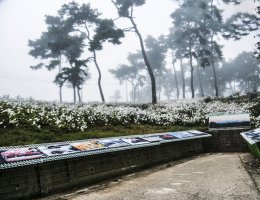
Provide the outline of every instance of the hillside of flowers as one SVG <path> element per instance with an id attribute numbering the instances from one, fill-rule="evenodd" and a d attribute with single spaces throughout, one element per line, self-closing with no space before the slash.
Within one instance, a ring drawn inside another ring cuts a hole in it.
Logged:
<path id="1" fill-rule="evenodd" d="M 92 104 L 74 105 L 36 102 L 32 103 L 22 101 L 0 100 L 0 128 L 23 128 L 33 130 L 45 130 L 69 132 L 78 131 L 87 131 L 90 127 L 95 127 L 111 125 L 144 124 L 171 126 L 169 125 L 192 126 L 207 126 L 209 115 L 217 113 L 250 113 L 252 123 L 253 127 L 260 127 L 260 118 L 259 111 L 254 110 L 257 105 L 259 110 L 258 101 L 212 101 L 198 100 L 180 101 L 161 103 L 155 105 L 149 104 Z"/>

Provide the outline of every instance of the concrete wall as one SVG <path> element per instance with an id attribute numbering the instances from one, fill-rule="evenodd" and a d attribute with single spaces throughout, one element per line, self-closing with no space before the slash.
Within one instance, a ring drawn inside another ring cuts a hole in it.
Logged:
<path id="1" fill-rule="evenodd" d="M 96 154 L 60 160 L 56 160 L 25 166 L 3 169 L 0 170 L 0 199 L 29 199 L 36 196 L 45 195 L 68 189 L 90 184 L 130 172 L 134 170 L 144 168 L 152 165 L 182 158 L 199 154 L 204 152 L 203 142 L 203 138 L 197 138 L 195 139 L 169 142 L 165 143 L 154 143 L 153 145 L 123 150 L 118 150 L 111 152 L 101 152 Z"/>
<path id="2" fill-rule="evenodd" d="M 245 152 L 250 151 L 246 142 L 240 134 L 242 132 L 247 131 L 250 129 L 246 129 L 242 130 L 217 130 L 208 132 L 213 136 L 209 138 L 206 146 L 206 151 L 211 152 Z"/>

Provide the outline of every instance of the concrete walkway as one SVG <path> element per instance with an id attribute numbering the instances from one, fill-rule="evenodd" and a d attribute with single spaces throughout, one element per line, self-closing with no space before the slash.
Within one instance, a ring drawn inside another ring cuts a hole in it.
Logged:
<path id="1" fill-rule="evenodd" d="M 59 196 L 59 199 L 79 200 L 138 200 L 147 200 L 260 200 L 260 196 L 253 182 L 242 164 L 238 154 L 234 153 L 230 154 L 221 154 L 219 153 L 200 156 L 191 160 L 152 173 L 137 177 L 134 177 L 128 180 L 124 180 L 119 183 L 109 185 L 109 187 L 103 189 L 85 192 L 84 194 L 76 193 L 63 196 L 64 197 Z"/>

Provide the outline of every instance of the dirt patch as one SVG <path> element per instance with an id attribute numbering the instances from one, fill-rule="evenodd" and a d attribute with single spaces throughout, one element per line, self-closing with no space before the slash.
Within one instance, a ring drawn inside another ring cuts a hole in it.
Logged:
<path id="1" fill-rule="evenodd" d="M 240 156 L 241 160 L 244 165 L 244 166 L 251 177 L 255 185 L 259 192 L 260 192 L 260 160 L 254 157 L 253 155 L 249 154 L 243 154 L 241 155 Z"/>

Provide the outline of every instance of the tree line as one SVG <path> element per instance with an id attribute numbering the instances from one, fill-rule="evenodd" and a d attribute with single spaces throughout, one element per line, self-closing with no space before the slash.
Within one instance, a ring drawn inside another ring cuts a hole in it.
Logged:
<path id="1" fill-rule="evenodd" d="M 74 103 L 81 102 L 80 91 L 88 76 L 88 67 L 93 63 L 99 75 L 97 83 L 99 88 L 101 100 L 104 104 L 105 100 L 101 83 L 102 76 L 96 52 L 102 50 L 105 41 L 119 45 L 121 37 L 125 37 L 125 32 L 133 30 L 139 40 L 140 51 L 129 53 L 128 58 L 129 64 L 120 65 L 110 71 L 120 82 L 131 85 L 131 99 L 135 102 L 148 100 L 155 104 L 164 94 L 168 99 L 173 98 L 185 98 L 187 92 L 191 92 L 191 97 L 208 95 L 217 97 L 226 93 L 235 93 L 237 88 L 244 92 L 257 91 L 260 85 L 259 74 L 259 60 L 255 59 L 252 55 L 259 59 L 259 44 L 255 52 L 244 52 L 230 62 L 226 62 L 223 58 L 222 46 L 219 42 L 219 38 L 238 40 L 252 32 L 257 31 L 259 26 L 259 19 L 255 14 L 243 13 L 236 13 L 226 20 L 223 20 L 223 11 L 218 7 L 222 4 L 228 4 L 237 5 L 242 3 L 238 0 L 176 0 L 180 6 L 169 16 L 172 20 L 172 26 L 167 35 L 162 35 L 158 38 L 149 36 L 144 40 L 135 21 L 136 19 L 134 13 L 135 7 L 145 5 L 145 0 L 111 0 L 118 12 L 118 18 L 127 18 L 133 27 L 125 29 L 116 27 L 116 19 L 101 18 L 101 13 L 96 9 L 91 8 L 90 4 L 79 4 L 75 2 L 64 4 L 55 16 L 46 16 L 47 31 L 42 33 L 41 38 L 34 40 L 29 40 L 28 44 L 31 48 L 29 54 L 34 57 L 40 59 L 40 63 L 30 68 L 35 69 L 46 68 L 50 70 L 56 70 L 57 74 L 54 81 L 60 88 L 60 102 L 62 102 L 62 88 L 66 83 L 73 88 Z M 173 72 L 166 68 L 166 57 L 171 59 Z"/>

